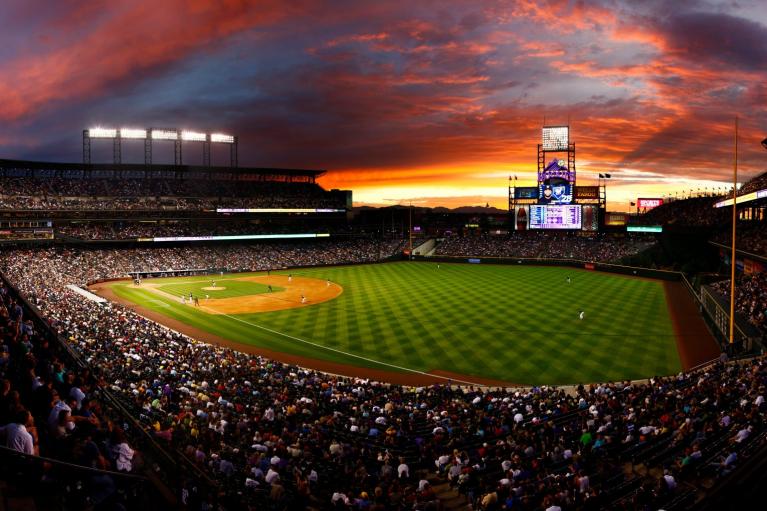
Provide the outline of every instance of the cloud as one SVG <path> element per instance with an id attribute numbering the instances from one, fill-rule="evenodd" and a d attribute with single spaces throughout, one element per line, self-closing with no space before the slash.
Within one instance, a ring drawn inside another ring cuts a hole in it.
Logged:
<path id="1" fill-rule="evenodd" d="M 93 121 L 227 130 L 239 135 L 241 165 L 328 169 L 323 185 L 351 189 L 370 200 L 383 197 L 428 198 L 447 201 L 449 196 L 497 197 L 496 204 L 504 202 L 506 174 L 533 176 L 536 166 L 535 152 L 543 122 L 571 122 L 579 175 L 588 180 L 595 172 L 610 170 L 621 176 L 621 193 L 647 188 L 653 178 L 664 184 L 700 179 L 715 180 L 730 168 L 733 117 L 740 112 L 743 138 L 741 168 L 746 175 L 765 168 L 759 141 L 767 132 L 767 87 L 764 82 L 767 33 L 755 6 L 717 2 L 654 2 L 491 1 L 477 3 L 466 0 L 366 2 L 339 0 L 332 9 L 315 0 L 292 2 L 153 2 L 72 2 L 0 6 L 0 16 L 6 23 L 0 51 L 0 145 L 8 157 L 79 159 L 79 132 Z"/>
<path id="2" fill-rule="evenodd" d="M 665 39 L 666 52 L 696 64 L 705 63 L 710 66 L 763 72 L 767 67 L 767 26 L 751 20 L 733 16 L 723 13 L 694 12 L 672 17 L 659 25 Z"/>
<path id="3" fill-rule="evenodd" d="M 65 17 L 75 25 L 84 25 L 78 38 L 74 39 L 60 29 L 61 20 L 51 19 L 52 25 L 40 30 L 49 30 L 52 38 L 45 46 L 47 50 L 29 54 L 23 53 L 0 65 L 0 119 L 8 121 L 35 113 L 48 104 L 59 101 L 82 101 L 89 97 L 110 93 L 108 89 L 144 79 L 151 73 L 162 72 L 164 67 L 240 31 L 275 21 L 281 15 L 276 3 L 239 1 L 217 2 L 168 0 L 161 2 L 146 1 L 107 4 L 95 24 L 84 23 L 93 14 L 88 4 L 80 4 Z"/>

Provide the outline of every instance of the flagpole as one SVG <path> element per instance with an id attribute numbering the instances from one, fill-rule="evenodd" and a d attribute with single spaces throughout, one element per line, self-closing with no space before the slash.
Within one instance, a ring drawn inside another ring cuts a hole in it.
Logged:
<path id="1" fill-rule="evenodd" d="M 732 237 L 731 260 L 731 279 L 730 302 L 729 340 L 731 346 L 734 342 L 734 324 L 735 302 L 736 246 L 736 228 L 737 214 L 736 210 L 737 200 L 737 173 L 738 151 L 738 118 L 736 115 L 735 120 L 734 160 L 733 187 L 732 222 Z"/>

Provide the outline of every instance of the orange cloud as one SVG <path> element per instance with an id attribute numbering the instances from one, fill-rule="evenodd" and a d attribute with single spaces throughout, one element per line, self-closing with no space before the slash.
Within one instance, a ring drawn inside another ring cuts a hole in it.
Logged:
<path id="1" fill-rule="evenodd" d="M 108 86 L 131 80 L 136 76 L 177 60 L 189 53 L 205 47 L 242 30 L 273 22 L 285 14 L 278 2 L 262 2 L 255 4 L 244 0 L 211 3 L 203 0 L 190 1 L 172 0 L 154 2 L 145 0 L 124 6 L 117 4 L 111 7 L 109 16 L 102 15 L 103 22 L 96 24 L 76 40 L 65 40 L 62 46 L 51 44 L 56 50 L 41 54 L 24 54 L 0 65 L 0 119 L 12 121 L 39 109 L 47 103 L 63 100 L 80 100 L 92 94 L 103 93 Z M 85 6 L 68 17 L 80 20 L 90 15 L 90 8 Z"/>
<path id="2" fill-rule="evenodd" d="M 117 114 L 128 105 L 136 117 L 179 118 L 224 123 L 240 136 L 241 164 L 283 167 L 328 168 L 324 186 L 352 189 L 368 202 L 389 197 L 445 202 L 447 197 L 496 197 L 495 206 L 505 201 L 506 174 L 517 174 L 532 182 L 536 165 L 535 152 L 543 119 L 571 120 L 579 177 L 588 181 L 597 171 L 632 172 L 612 185 L 620 198 L 697 179 L 715 181 L 730 162 L 732 116 L 741 112 L 743 132 L 762 134 L 767 128 L 767 90 L 763 80 L 767 35 L 761 24 L 721 12 L 701 13 L 705 6 L 667 5 L 618 0 L 607 3 L 564 0 L 474 3 L 467 0 L 449 0 L 425 7 L 413 2 L 346 2 L 335 10 L 313 0 L 285 3 L 232 1 L 78 3 L 70 0 L 31 30 L 26 47 L 0 62 L 0 121 L 25 120 L 0 126 L 0 143 L 20 148 L 20 140 L 39 140 L 41 146 L 61 144 L 60 130 L 73 122 L 72 111 Z M 194 84 L 194 97 L 182 95 L 158 106 L 156 97 L 141 91 L 167 81 Z M 765 165 L 758 141 L 743 149 L 742 169 L 753 173 Z M 208 79 L 194 67 L 200 62 L 227 78 L 227 83 L 214 76 L 207 89 L 199 83 Z M 637 171 L 672 179 L 649 183 Z M 34 9 L 21 6 L 25 19 L 34 18 Z M 57 134 L 38 135 L 44 125 Z"/>

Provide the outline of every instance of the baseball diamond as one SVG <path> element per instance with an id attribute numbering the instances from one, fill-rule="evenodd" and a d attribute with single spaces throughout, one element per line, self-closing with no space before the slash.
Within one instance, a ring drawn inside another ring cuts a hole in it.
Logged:
<path id="1" fill-rule="evenodd" d="M 126 281 L 95 285 L 95 291 L 158 314 L 158 320 L 183 331 L 185 326 L 211 334 L 210 340 L 224 339 L 241 346 L 304 357 L 309 367 L 313 360 L 406 373 L 412 371 L 450 375 L 467 382 L 490 380 L 520 384 L 558 384 L 639 378 L 673 374 L 682 368 L 677 344 L 694 341 L 675 328 L 664 282 L 558 267 L 444 264 L 403 262 L 371 265 L 292 270 L 293 282 L 289 284 L 286 274 L 231 274 L 217 279 L 217 285 L 226 289 L 214 292 L 197 307 L 182 304 L 175 297 L 211 283 L 199 277 L 149 279 L 139 288 Z M 280 291 L 264 292 L 266 281 L 281 285 Z M 579 320 L 579 311 L 586 311 L 585 320 Z M 309 303 L 301 304 L 302 293 Z"/>

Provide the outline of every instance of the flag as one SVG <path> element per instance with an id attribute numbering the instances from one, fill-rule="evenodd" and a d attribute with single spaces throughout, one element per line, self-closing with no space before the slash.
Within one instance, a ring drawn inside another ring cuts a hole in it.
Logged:
<path id="1" fill-rule="evenodd" d="M 517 180 L 517 176 L 515 174 L 514 176 L 514 180 L 516 181 Z"/>
<path id="2" fill-rule="evenodd" d="M 601 179 L 605 177 L 603 174 L 599 173 L 599 178 Z"/>
<path id="3" fill-rule="evenodd" d="M 630 202 L 630 206 L 636 206 L 636 203 L 634 202 Z"/>
<path id="4" fill-rule="evenodd" d="M 605 178 L 611 178 L 611 174 L 607 173 L 604 174 Z"/>

